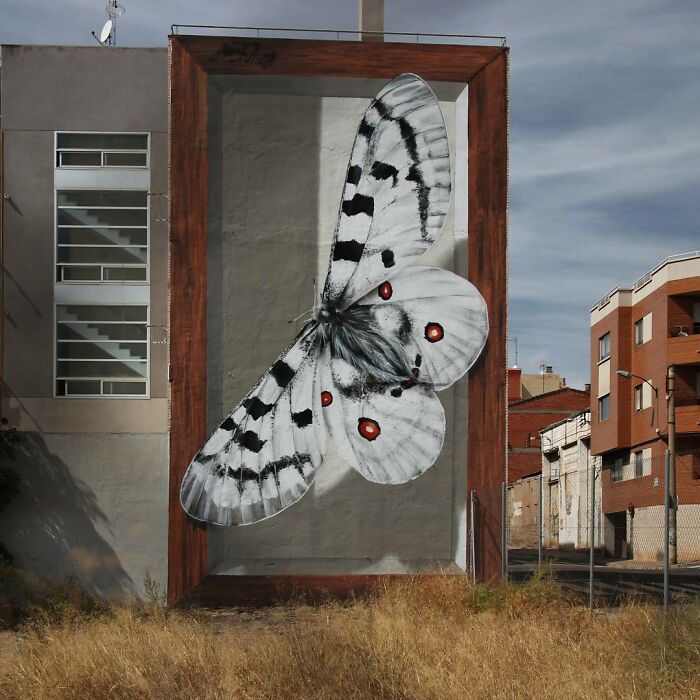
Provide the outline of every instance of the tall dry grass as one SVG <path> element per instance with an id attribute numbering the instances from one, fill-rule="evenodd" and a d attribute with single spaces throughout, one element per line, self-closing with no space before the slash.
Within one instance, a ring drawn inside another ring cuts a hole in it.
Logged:
<path id="1" fill-rule="evenodd" d="M 330 603 L 318 606 L 298 605 L 266 613 L 264 620 L 245 624 L 225 616 L 117 609 L 97 617 L 69 616 L 61 622 L 38 622 L 22 628 L 8 675 L 0 683 L 0 695 L 9 698 L 200 698 L 313 698 L 404 699 L 499 698 L 613 698 L 700 697 L 700 609 L 689 606 L 665 619 L 658 609 L 634 606 L 598 615 L 564 602 L 550 581 L 538 581 L 526 587 L 472 588 L 459 578 L 447 577 L 427 583 L 416 581 L 390 587 L 375 598 L 344 605 Z"/>

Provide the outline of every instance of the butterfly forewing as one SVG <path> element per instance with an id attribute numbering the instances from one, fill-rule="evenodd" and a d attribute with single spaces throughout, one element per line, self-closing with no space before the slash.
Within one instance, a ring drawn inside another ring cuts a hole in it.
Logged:
<path id="1" fill-rule="evenodd" d="M 276 514 L 300 498 L 313 480 L 315 469 L 321 462 L 325 439 L 323 422 L 314 417 L 314 401 L 317 366 L 310 334 L 305 334 L 280 357 L 255 387 L 214 432 L 192 461 L 183 480 L 180 499 L 185 510 L 194 518 L 219 525 L 248 524 Z"/>
<path id="2" fill-rule="evenodd" d="M 427 84 L 414 74 L 402 74 L 392 81 L 377 95 L 362 119 L 352 150 L 337 223 L 323 298 L 324 303 L 340 308 L 346 307 L 430 247 L 439 234 L 449 206 L 451 179 L 447 132 L 437 99 Z"/>

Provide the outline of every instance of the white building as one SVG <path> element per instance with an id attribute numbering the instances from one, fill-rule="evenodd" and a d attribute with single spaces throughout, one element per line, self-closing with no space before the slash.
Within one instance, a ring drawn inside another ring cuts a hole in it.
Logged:
<path id="1" fill-rule="evenodd" d="M 590 410 L 586 409 L 580 413 L 552 424 L 540 431 L 542 450 L 542 499 L 543 543 L 546 548 L 586 548 L 590 546 L 590 525 L 591 517 L 590 500 L 591 478 L 595 478 L 595 546 L 600 546 L 602 507 L 601 471 L 600 458 L 592 456 L 590 452 Z"/>

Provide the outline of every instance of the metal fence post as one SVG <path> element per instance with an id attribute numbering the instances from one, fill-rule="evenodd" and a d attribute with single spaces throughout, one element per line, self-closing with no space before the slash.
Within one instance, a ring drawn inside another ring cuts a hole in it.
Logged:
<path id="1" fill-rule="evenodd" d="M 472 584 L 476 584 L 476 558 L 475 545 L 476 541 L 475 534 L 475 525 L 476 519 L 475 514 L 475 510 L 477 502 L 477 495 L 475 490 L 470 490 L 470 531 L 469 535 L 470 549 L 470 571 Z"/>
<path id="2" fill-rule="evenodd" d="M 539 492 L 538 499 L 538 570 L 541 570 L 543 563 L 543 478 L 542 473 L 540 473 L 538 483 Z"/>
<path id="3" fill-rule="evenodd" d="M 591 458 L 591 468 L 589 474 L 590 483 L 589 496 L 590 525 L 589 542 L 589 606 L 591 610 L 594 608 L 594 562 L 595 540 L 595 458 Z"/>
<path id="4" fill-rule="evenodd" d="M 507 560 L 507 537 L 506 533 L 507 523 L 507 509 L 506 505 L 507 499 L 507 483 L 503 482 L 501 486 L 501 541 L 502 563 L 502 581 L 506 583 L 508 579 Z"/>
<path id="5" fill-rule="evenodd" d="M 664 611 L 668 611 L 669 597 L 670 542 L 670 530 L 669 526 L 670 512 L 670 486 L 671 454 L 668 448 L 665 452 L 665 462 L 664 479 L 665 483 L 664 492 L 664 540 L 663 577 L 663 603 Z"/>

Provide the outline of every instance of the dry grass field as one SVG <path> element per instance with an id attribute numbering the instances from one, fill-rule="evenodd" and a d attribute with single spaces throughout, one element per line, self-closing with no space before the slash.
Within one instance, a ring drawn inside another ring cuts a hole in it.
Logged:
<path id="1" fill-rule="evenodd" d="M 346 604 L 294 605 L 253 612 L 168 612 L 156 605 L 144 610 L 118 608 L 85 614 L 68 605 L 37 613 L 5 639 L 2 647 L 0 696 L 4 698 L 73 698 L 264 699 L 341 699 L 564 698 L 700 698 L 700 607 L 689 605 L 664 617 L 660 609 L 633 604 L 615 611 L 592 613 L 563 599 L 552 582 L 541 580 L 524 587 L 475 588 L 452 576 L 427 583 L 415 581 L 389 587 L 375 597 Z"/>

